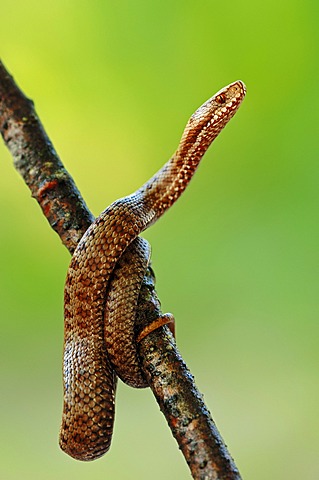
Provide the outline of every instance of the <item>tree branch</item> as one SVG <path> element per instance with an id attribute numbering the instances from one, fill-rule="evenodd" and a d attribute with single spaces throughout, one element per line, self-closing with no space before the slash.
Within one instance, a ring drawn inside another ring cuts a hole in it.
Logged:
<path id="1" fill-rule="evenodd" d="M 17 86 L 14 81 L 0 61 L 0 130 L 5 143 L 12 155 L 15 168 L 21 175 L 30 189 L 33 197 L 37 200 L 51 226 L 58 234 L 66 247 L 72 254 L 82 236 L 94 219 L 79 192 L 72 178 L 64 167 L 35 112 L 33 102 L 25 96 Z"/>
<path id="2" fill-rule="evenodd" d="M 14 165 L 27 184 L 53 229 L 57 232 L 66 247 L 72 255 L 82 236 L 94 219 L 79 192 L 73 180 L 64 167 L 35 112 L 33 102 L 23 94 L 0 61 L 0 130 L 5 143 L 12 154 Z M 241 477 L 195 385 L 194 380 L 177 349 L 175 342 L 168 328 L 162 326 L 141 340 L 138 347 L 142 366 L 151 388 L 189 466 L 194 479 L 239 480 Z M 161 314 L 160 303 L 155 290 L 155 278 L 151 268 L 149 268 L 143 282 L 140 294 L 137 315 L 137 324 L 142 325 L 150 322 Z"/>

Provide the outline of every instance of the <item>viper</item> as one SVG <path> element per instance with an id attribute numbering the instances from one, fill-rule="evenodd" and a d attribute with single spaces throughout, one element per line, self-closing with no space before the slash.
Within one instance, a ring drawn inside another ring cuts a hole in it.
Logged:
<path id="1" fill-rule="evenodd" d="M 238 80 L 219 91 L 198 109 L 190 118 L 185 128 L 177 150 L 171 158 L 155 175 L 133 194 L 115 201 L 93 222 L 81 239 L 74 253 L 68 270 L 65 289 L 64 358 L 63 364 L 64 396 L 63 416 L 60 437 L 60 446 L 67 453 L 78 460 L 92 460 L 101 456 L 109 449 L 113 430 L 116 380 L 117 376 L 130 385 L 136 387 L 146 387 L 147 382 L 141 369 L 137 353 L 134 321 L 140 287 L 150 259 L 150 245 L 138 235 L 159 219 L 167 209 L 171 207 L 188 185 L 204 154 L 213 141 L 237 111 L 246 93 L 245 85 Z M 164 315 L 149 331 L 173 320 L 170 315 Z"/>

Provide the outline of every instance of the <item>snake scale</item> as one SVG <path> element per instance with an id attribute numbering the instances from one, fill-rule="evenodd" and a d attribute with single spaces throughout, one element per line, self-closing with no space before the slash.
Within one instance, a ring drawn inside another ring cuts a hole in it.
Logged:
<path id="1" fill-rule="evenodd" d="M 60 440 L 61 449 L 78 460 L 92 460 L 101 456 L 109 449 L 113 430 L 115 389 L 117 376 L 133 387 L 146 387 L 147 383 L 139 366 L 134 329 L 134 317 L 141 283 L 149 262 L 150 252 L 149 243 L 138 235 L 151 225 L 177 200 L 188 184 L 206 150 L 239 108 L 247 90 L 241 81 L 236 81 L 218 92 L 198 109 L 190 118 L 184 130 L 178 149 L 172 157 L 153 177 L 134 193 L 111 204 L 90 226 L 76 248 L 68 270 L 65 288 L 64 358 L 63 367 L 64 389 L 64 402 Z"/>

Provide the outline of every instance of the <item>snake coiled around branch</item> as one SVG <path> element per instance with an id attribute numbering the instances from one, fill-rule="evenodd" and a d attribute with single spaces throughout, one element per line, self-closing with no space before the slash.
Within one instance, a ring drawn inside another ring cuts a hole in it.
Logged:
<path id="1" fill-rule="evenodd" d="M 137 355 L 134 328 L 134 317 L 140 286 L 150 258 L 150 248 L 147 242 L 138 235 L 159 219 L 167 209 L 171 207 L 187 186 L 209 146 L 237 111 L 245 95 L 245 86 L 240 80 L 224 88 L 205 103 L 192 115 L 186 126 L 177 150 L 170 160 L 147 182 L 136 192 L 111 204 L 92 224 L 81 239 L 74 253 L 68 271 L 65 292 L 64 362 L 63 367 L 64 389 L 64 402 L 60 441 L 61 448 L 72 457 L 82 460 L 92 460 L 101 456 L 108 450 L 111 442 L 114 419 L 114 401 L 117 375 L 132 386 L 139 387 L 147 386 Z"/>

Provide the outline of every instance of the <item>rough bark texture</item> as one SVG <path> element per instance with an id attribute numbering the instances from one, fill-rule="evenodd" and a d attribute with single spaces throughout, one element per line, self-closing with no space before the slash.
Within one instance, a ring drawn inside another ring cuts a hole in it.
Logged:
<path id="1" fill-rule="evenodd" d="M 12 154 L 14 165 L 30 189 L 33 197 L 37 200 L 51 226 L 59 235 L 63 243 L 72 254 L 82 236 L 94 219 L 79 192 L 72 178 L 64 167 L 35 112 L 33 102 L 22 93 L 0 61 L 0 130 L 5 143 Z"/>
<path id="2" fill-rule="evenodd" d="M 240 475 L 228 450 L 214 423 L 201 395 L 195 386 L 194 379 L 183 360 L 176 347 L 175 340 L 166 327 L 162 327 L 162 332 L 155 331 L 146 337 L 140 348 L 140 355 L 143 362 L 143 367 L 152 390 L 183 454 L 195 479 L 221 479 L 226 480 L 241 479 Z"/>
<path id="3" fill-rule="evenodd" d="M 73 180 L 64 167 L 40 122 L 35 112 L 33 102 L 25 96 L 17 86 L 11 76 L 0 61 L 0 130 L 5 143 L 12 154 L 14 165 L 23 178 L 41 207 L 52 228 L 57 232 L 66 248 L 72 254 L 81 237 L 94 219 L 75 185 Z M 141 340 L 139 344 L 139 352 L 144 371 L 151 388 L 188 464 L 194 479 L 239 480 L 241 477 L 195 385 L 194 380 L 177 349 L 171 333 L 167 327 L 161 327 Z M 137 315 L 137 321 L 139 328 L 161 315 L 160 304 L 155 289 L 155 277 L 150 267 L 144 279 L 140 294 Z"/>

